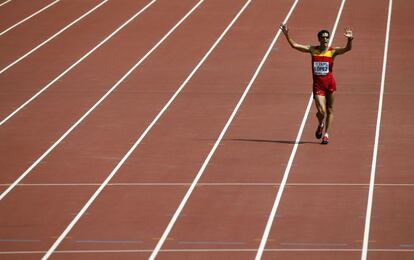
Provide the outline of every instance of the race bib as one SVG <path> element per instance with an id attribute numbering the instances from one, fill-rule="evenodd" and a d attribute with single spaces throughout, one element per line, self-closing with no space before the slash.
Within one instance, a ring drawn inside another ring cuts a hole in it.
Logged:
<path id="1" fill-rule="evenodd" d="M 315 61 L 313 62 L 314 74 L 315 75 L 327 75 L 329 72 L 329 62 L 325 62 Z"/>

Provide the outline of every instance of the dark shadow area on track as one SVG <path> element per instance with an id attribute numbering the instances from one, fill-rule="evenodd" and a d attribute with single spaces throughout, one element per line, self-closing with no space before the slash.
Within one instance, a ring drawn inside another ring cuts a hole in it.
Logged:
<path id="1" fill-rule="evenodd" d="M 236 141 L 253 142 L 257 142 L 272 143 L 289 144 L 297 144 L 295 143 L 302 144 L 320 144 L 319 142 L 311 141 L 299 141 L 299 142 L 288 140 L 272 140 L 254 139 L 228 139 L 224 141 Z"/>

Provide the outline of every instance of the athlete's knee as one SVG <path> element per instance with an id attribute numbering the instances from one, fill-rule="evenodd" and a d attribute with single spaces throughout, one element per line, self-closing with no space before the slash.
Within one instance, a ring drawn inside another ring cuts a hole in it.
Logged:
<path id="1" fill-rule="evenodd" d="M 329 107 L 328 105 L 327 109 L 327 113 L 328 115 L 332 115 L 334 111 L 333 108 L 334 107 Z"/>
<path id="2" fill-rule="evenodd" d="M 325 118 L 326 114 L 327 116 L 327 111 L 324 109 L 320 109 L 317 113 L 320 115 L 317 117 L 324 118 Z"/>

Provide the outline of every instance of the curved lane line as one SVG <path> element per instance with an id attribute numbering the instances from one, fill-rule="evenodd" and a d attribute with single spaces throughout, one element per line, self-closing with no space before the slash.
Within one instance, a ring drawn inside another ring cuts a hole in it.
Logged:
<path id="1" fill-rule="evenodd" d="M 0 7 L 12 1 L 10 0 L 8 0 L 0 4 Z"/>
<path id="2" fill-rule="evenodd" d="M 29 99 L 21 105 L 6 117 L 0 122 L 0 126 L 1 126 L 7 121 L 11 118 L 35 99 L 39 96 L 45 91 L 52 85 L 64 76 L 99 48 L 122 29 L 139 15 L 147 8 L 155 2 L 157 0 L 153 0 L 137 13 L 114 31 L 92 49 L 84 55 L 78 60 L 70 66 L 64 71 L 54 79 L 45 86 Z M 109 0 L 104 0 L 107 1 Z"/>
<path id="3" fill-rule="evenodd" d="M 62 241 L 76 224 L 81 217 L 86 211 L 89 207 L 99 195 L 107 184 L 117 172 L 138 144 L 144 137 L 167 108 L 172 102 L 178 94 L 181 89 L 180 88 L 173 96 L 168 103 L 153 121 L 143 134 L 138 142 L 133 146 L 105 180 L 95 192 L 92 196 L 66 228 L 63 232 L 53 244 L 47 252 L 42 258 L 42 260 L 48 259 L 53 253 Z M 205 0 L 201 0 L 169 31 L 138 63 L 136 63 L 102 98 L 66 133 L 68 134 L 78 124 L 97 106 L 119 85 L 154 51 L 157 47 L 167 39 L 169 35 L 185 21 Z"/>
<path id="4" fill-rule="evenodd" d="M 274 38 L 251 79 L 229 118 L 227 122 L 221 132 L 213 147 L 205 160 L 182 200 L 159 241 L 156 246 L 149 259 L 151 260 L 155 259 L 155 258 L 172 229 L 176 221 L 181 213 L 197 184 L 208 164 L 215 152 L 233 120 L 245 98 L 263 66 L 275 44 L 280 35 L 280 30 L 278 30 Z M 299 0 L 295 0 L 295 1 L 286 17 L 284 22 L 286 22 L 290 16 L 297 4 Z M 243 11 L 251 1 L 249 0 L 246 4 L 241 11 Z M 242 14 L 240 12 L 238 15 Z"/>
<path id="5" fill-rule="evenodd" d="M 62 29 L 46 40 L 16 60 L 2 69 L 0 70 L 0 74 L 4 73 L 6 71 L 25 58 L 55 38 L 70 27 L 75 24 L 100 7 L 104 4 L 110 0 L 104 0 L 99 4 L 69 24 Z"/>
<path id="6" fill-rule="evenodd" d="M 73 125 L 45 152 L 16 180 L 0 195 L 0 201 L 17 185 L 19 184 L 21 180 L 27 176 L 51 151 L 75 128 L 100 104 L 106 97 L 110 95 L 115 88 L 130 74 L 135 67 L 131 70 L 119 81 L 92 107 Z M 99 44 L 92 50 L 82 57 L 76 64 L 83 60 L 85 58 L 97 48 L 105 42 L 116 33 L 128 24 L 139 15 L 152 5 L 156 0 L 153 0 L 149 3 L 120 27 Z M 50 86 L 52 84 L 48 84 L 46 87 L 41 90 L 38 94 L 28 101 L 17 110 L 20 110 L 27 103 L 33 99 Z M 160 43 L 160 41 L 157 45 L 140 60 L 140 64 Z M 63 73 L 66 73 L 76 65 L 74 64 Z M 63 75 L 62 73 L 59 77 L 52 81 L 53 82 L 57 81 Z"/>
<path id="7" fill-rule="evenodd" d="M 40 13 L 44 11 L 50 7 L 61 1 L 62 0 L 57 0 L 53 2 L 41 9 L 31 15 L 27 17 L 15 24 L 5 30 L 1 32 L 0 31 L 0 36 L 1 36 L 14 28 L 30 19 Z"/>

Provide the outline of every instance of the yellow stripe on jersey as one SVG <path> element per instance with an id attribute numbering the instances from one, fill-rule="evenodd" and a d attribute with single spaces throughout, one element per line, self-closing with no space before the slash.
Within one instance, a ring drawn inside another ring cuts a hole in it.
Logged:
<path id="1" fill-rule="evenodd" d="M 333 57 L 333 51 L 331 50 L 321 53 L 315 48 L 311 48 L 311 54 L 312 56 L 327 57 Z"/>

